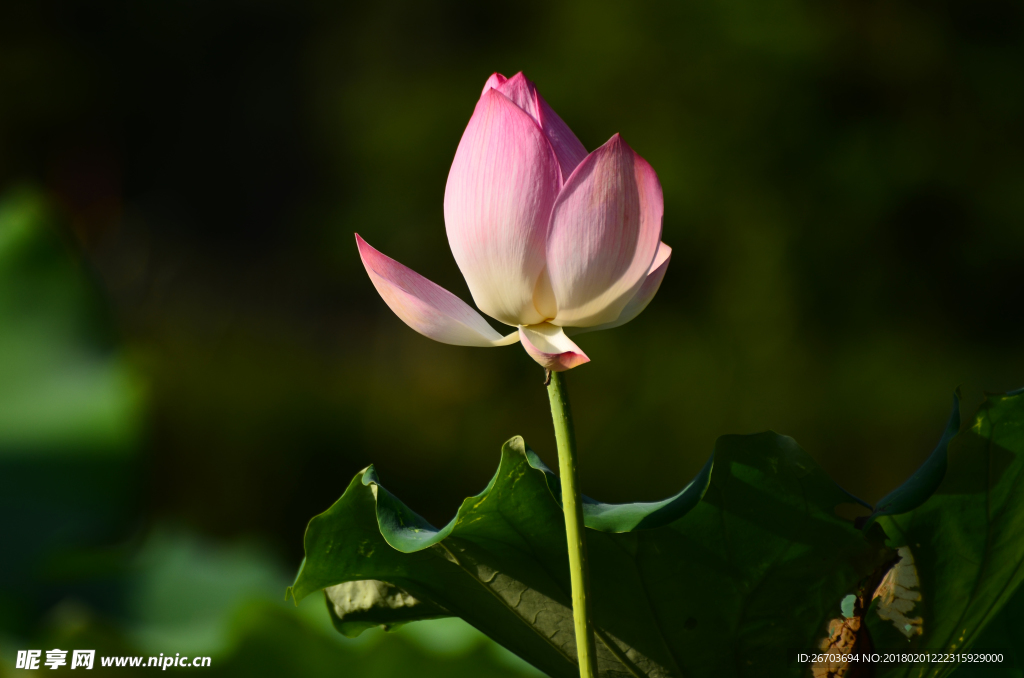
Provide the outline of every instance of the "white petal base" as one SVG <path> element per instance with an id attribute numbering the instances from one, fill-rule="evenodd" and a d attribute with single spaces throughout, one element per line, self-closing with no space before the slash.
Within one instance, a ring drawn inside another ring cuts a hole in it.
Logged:
<path id="1" fill-rule="evenodd" d="M 537 325 L 523 326 L 519 327 L 519 337 L 525 349 L 533 359 L 546 369 L 557 372 L 565 371 L 585 363 L 590 360 L 571 339 L 567 337 L 561 328 L 547 323 Z"/>
<path id="2" fill-rule="evenodd" d="M 665 275 L 671 256 L 672 249 L 662 241 L 659 246 L 656 257 L 651 269 L 637 293 L 626 305 L 616 320 L 595 326 L 566 328 L 568 336 L 575 336 L 588 332 L 610 329 L 626 324 L 642 312 L 651 301 L 658 290 Z"/>

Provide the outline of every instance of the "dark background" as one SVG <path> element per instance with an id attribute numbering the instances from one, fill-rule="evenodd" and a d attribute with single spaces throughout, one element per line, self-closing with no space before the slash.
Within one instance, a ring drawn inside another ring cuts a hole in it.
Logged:
<path id="1" fill-rule="evenodd" d="M 0 671 L 22 647 L 103 629 L 103 642 L 175 653 L 185 640 L 152 640 L 152 615 L 209 639 L 222 626 L 232 638 L 210 650 L 241 672 L 252 637 L 285 638 L 294 613 L 276 604 L 301 558 L 305 522 L 337 498 L 355 472 L 374 462 L 387 487 L 437 525 L 494 473 L 502 441 L 519 433 L 554 467 L 553 439 L 541 371 L 518 346 L 486 350 L 439 345 L 407 329 L 380 300 L 359 263 L 352 233 L 465 299 L 471 298 L 447 247 L 442 214 L 443 185 L 458 141 L 488 74 L 523 70 L 590 150 L 618 131 L 658 171 L 665 193 L 664 239 L 675 251 L 664 285 L 649 308 L 628 326 L 579 338 L 592 362 L 569 373 L 585 492 L 608 502 L 656 499 L 678 491 L 704 463 L 718 435 L 773 430 L 794 436 L 845 488 L 873 503 L 916 468 L 940 436 L 954 388 L 963 387 L 968 415 L 986 392 L 1024 386 L 1024 5 L 1006 0 L 939 2 L 459 2 L 6 2 L 0 12 L 0 460 L 8 535 L 18 555 L 4 555 Z M 323 644 L 323 666 L 351 659 L 352 648 L 316 625 L 326 613 L 314 602 L 279 652 L 291 659 L 312 633 Z M 32 243 L 3 274 L 4 230 L 24 221 Z M 138 582 L 160 570 L 192 574 L 151 601 Z M 239 569 L 256 572 L 215 611 L 195 587 L 226 591 Z M 506 662 L 474 637 L 449 662 Z M 413 655 L 448 642 L 395 635 Z M 259 614 L 229 612 L 266 598 Z"/>

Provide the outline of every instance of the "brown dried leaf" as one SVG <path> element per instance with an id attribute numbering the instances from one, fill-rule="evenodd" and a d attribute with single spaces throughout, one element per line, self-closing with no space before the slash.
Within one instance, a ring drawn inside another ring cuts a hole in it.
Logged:
<path id="1" fill-rule="evenodd" d="M 853 653 L 858 645 L 858 639 L 861 633 L 862 621 L 860 617 L 847 618 L 843 616 L 830 620 L 827 636 L 822 640 L 819 648 L 824 655 L 847 655 Z M 844 661 L 825 661 L 812 664 L 812 675 L 816 678 L 843 678 L 847 675 L 849 668 L 848 663 Z"/>

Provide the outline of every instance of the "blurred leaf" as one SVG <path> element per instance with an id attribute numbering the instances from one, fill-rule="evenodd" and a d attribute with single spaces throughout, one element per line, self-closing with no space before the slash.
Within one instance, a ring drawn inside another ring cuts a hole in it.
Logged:
<path id="1" fill-rule="evenodd" d="M 183 653 L 208 655 L 222 653 L 229 640 L 231 615 L 242 605 L 259 601 L 279 601 L 278 591 L 283 575 L 282 569 L 266 551 L 254 543 L 213 541 L 183 530 L 160 526 L 151 532 L 134 560 L 126 607 L 127 616 L 131 623 L 128 635 L 138 647 L 155 654 L 169 647 Z"/>
<path id="2" fill-rule="evenodd" d="M 870 530 L 870 538 L 836 515 L 836 506 L 856 500 L 839 488 L 791 438 L 768 433 L 749 436 L 724 436 L 717 442 L 710 480 L 702 501 L 667 526 L 621 533 L 590 531 L 588 537 L 600 671 L 602 676 L 795 675 L 790 649 L 810 647 L 842 598 L 887 558 L 880 529 Z M 433 615 L 439 609 L 465 620 L 552 676 L 577 676 L 570 604 L 565 535 L 561 510 L 548 485 L 552 475 L 517 436 L 504 445 L 498 471 L 484 492 L 465 501 L 454 519 L 442 530 L 435 529 L 381 486 L 372 467 L 357 475 L 336 505 L 310 522 L 305 539 L 307 557 L 291 591 L 296 599 L 343 582 L 379 579 L 401 589 Z M 630 522 L 643 524 L 643 509 L 633 508 Z M 338 613 L 337 589 L 329 589 L 329 599 Z M 382 609 L 379 623 L 389 624 L 391 611 Z M 665 507 L 651 503 L 646 511 L 652 515 Z M 612 509 L 589 515 L 613 515 Z M 359 624 L 369 619 L 362 610 Z"/>
<path id="3" fill-rule="evenodd" d="M 29 190 L 11 191 L 0 200 L 0 457 L 43 454 L 80 455 L 86 453 L 104 456 L 129 454 L 138 438 L 141 407 L 141 384 L 115 349 L 106 327 L 107 323 L 91 283 L 57 235 L 47 202 L 40 194 Z"/>
<path id="4" fill-rule="evenodd" d="M 135 513 L 131 503 L 139 486 L 133 472 L 142 426 L 141 382 L 118 350 L 108 316 L 88 275 L 61 236 L 56 216 L 44 194 L 28 189 L 12 190 L 0 197 L 0 532 L 13 546 L 0 561 L 0 579 L 13 584 L 0 589 L 0 625 L 23 632 L 61 601 L 74 598 L 94 601 L 98 605 L 117 605 L 118 577 L 124 570 L 124 551 L 110 545 L 122 538 Z"/>
<path id="5" fill-rule="evenodd" d="M 1024 580 L 1024 486 L 1024 394 L 989 396 L 968 428 L 950 440 L 947 475 L 934 494 L 922 505 L 907 513 L 878 518 L 894 546 L 905 547 L 912 553 L 919 579 L 920 603 L 908 616 L 919 615 L 922 619 L 922 633 L 906 640 L 892 624 L 869 613 L 867 621 L 878 646 L 941 652 L 960 652 L 970 649 L 986 626 L 996 616 Z M 880 676 L 947 676 L 955 669 L 953 664 L 909 666 L 885 665 Z"/>

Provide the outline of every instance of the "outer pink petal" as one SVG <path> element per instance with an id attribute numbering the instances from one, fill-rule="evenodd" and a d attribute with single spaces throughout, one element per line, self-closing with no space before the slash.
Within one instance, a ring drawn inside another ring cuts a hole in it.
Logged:
<path id="1" fill-rule="evenodd" d="M 568 335 L 575 336 L 586 332 L 610 329 L 626 324 L 642 312 L 653 298 L 659 289 L 668 267 L 671 256 L 671 248 L 663 242 L 659 245 L 654 262 L 644 281 L 637 292 L 624 308 L 616 320 L 600 325 L 572 330 L 568 330 Z"/>
<path id="2" fill-rule="evenodd" d="M 578 165 L 587 155 L 586 149 L 570 129 L 537 91 L 535 85 L 520 72 L 508 79 L 497 72 L 490 77 L 484 87 L 484 93 L 492 88 L 502 93 L 533 118 L 542 129 L 549 140 L 558 159 L 563 179 L 567 179 Z"/>
<path id="3" fill-rule="evenodd" d="M 544 368 L 557 372 L 565 371 L 582 364 L 589 362 L 589 358 L 567 337 L 562 329 L 547 323 L 537 325 L 519 327 L 519 333 L 521 342 L 529 355 Z"/>
<path id="4" fill-rule="evenodd" d="M 565 184 L 553 209 L 547 249 L 547 274 L 557 307 L 555 325 L 587 327 L 611 322 L 618 318 L 626 305 L 636 294 L 650 269 L 659 246 L 662 227 L 663 201 L 661 186 L 653 169 L 616 134 L 604 145 L 587 156 Z"/>
<path id="5" fill-rule="evenodd" d="M 531 117 L 501 93 L 490 88 L 481 98 L 460 142 L 449 174 L 444 201 L 444 211 L 449 244 L 479 309 L 496 319 L 510 325 L 533 324 L 544 320 L 533 304 L 533 289 L 544 266 L 546 236 L 550 211 L 559 188 L 559 173 L 557 161 L 548 141 Z"/>
<path id="6" fill-rule="evenodd" d="M 465 346 L 495 346 L 513 343 L 519 338 L 516 333 L 503 337 L 490 326 L 482 316 L 453 294 L 399 263 L 376 250 L 356 234 L 357 244 L 362 261 L 370 278 L 380 295 L 395 314 L 416 331 L 439 342 Z"/>

